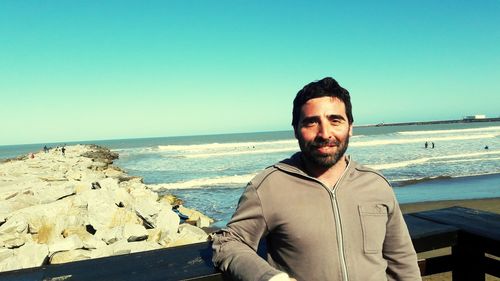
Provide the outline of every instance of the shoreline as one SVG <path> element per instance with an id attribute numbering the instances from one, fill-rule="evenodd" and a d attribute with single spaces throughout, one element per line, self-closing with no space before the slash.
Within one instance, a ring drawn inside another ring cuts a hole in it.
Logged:
<path id="1" fill-rule="evenodd" d="M 449 181 L 455 181 L 470 180 L 476 178 L 490 177 L 500 176 L 500 171 L 496 172 L 482 174 L 470 175 L 451 176 L 443 175 L 432 177 L 426 177 L 400 181 L 390 181 L 392 187 L 403 188 L 409 186 L 417 185 L 422 184 L 430 184 Z"/>

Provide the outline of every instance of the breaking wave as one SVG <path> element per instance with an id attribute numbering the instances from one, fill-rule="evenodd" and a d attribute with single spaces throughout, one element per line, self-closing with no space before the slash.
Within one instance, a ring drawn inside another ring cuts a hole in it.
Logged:
<path id="1" fill-rule="evenodd" d="M 202 144 L 186 145 L 159 145 L 158 148 L 161 151 L 205 151 L 209 150 L 232 149 L 238 149 L 257 148 L 261 147 L 291 145 L 296 145 L 297 141 L 293 139 L 289 140 L 272 141 L 264 142 L 253 142 L 219 143 Z"/>
<path id="2" fill-rule="evenodd" d="M 363 141 L 353 142 L 349 144 L 352 147 L 358 147 L 377 146 L 393 144 L 423 143 L 421 142 L 432 141 L 436 142 L 439 141 L 452 141 L 461 140 L 484 139 L 489 139 L 494 138 L 500 135 L 500 132 L 494 134 L 467 135 L 457 136 L 449 136 L 426 138 L 399 139 L 389 139 L 381 140 Z"/>
<path id="3" fill-rule="evenodd" d="M 428 162 L 434 161 L 435 159 L 438 164 L 442 160 L 449 162 L 472 161 L 471 159 L 459 159 L 461 158 L 478 157 L 476 156 L 493 155 L 500 154 L 500 150 L 496 151 L 489 151 L 473 153 L 459 154 L 447 155 L 443 156 L 427 157 L 391 163 L 378 164 L 366 165 L 374 169 L 381 170 L 393 169 L 398 168 L 406 167 L 412 165 L 422 164 Z M 486 161 L 495 160 L 499 158 L 482 158 L 478 159 L 476 158 L 477 161 Z M 455 159 L 453 160 L 444 160 L 446 159 Z"/>
<path id="4" fill-rule="evenodd" d="M 245 184 L 249 182 L 257 174 L 256 173 L 252 174 L 238 175 L 218 177 L 208 178 L 201 178 L 180 182 L 167 183 L 157 184 L 148 184 L 149 187 L 156 191 L 160 190 L 171 189 L 191 189 L 204 187 L 217 186 L 222 186 L 228 187 L 233 186 L 236 188 L 241 188 Z"/>
<path id="5" fill-rule="evenodd" d="M 414 178 L 403 178 L 395 179 L 391 180 L 391 185 L 394 187 L 402 187 L 419 183 L 438 180 L 456 179 L 459 178 L 469 178 L 477 176 L 482 176 L 495 175 L 500 174 L 500 172 L 490 172 L 492 173 L 487 173 L 467 174 L 450 176 L 448 175 L 443 175 L 430 177 Z"/>

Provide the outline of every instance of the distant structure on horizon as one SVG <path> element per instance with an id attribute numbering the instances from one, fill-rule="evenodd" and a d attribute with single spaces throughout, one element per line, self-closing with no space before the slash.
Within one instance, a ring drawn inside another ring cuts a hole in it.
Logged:
<path id="1" fill-rule="evenodd" d="M 467 120 L 473 120 L 482 119 L 486 119 L 486 115 L 479 114 L 477 115 L 466 116 L 462 119 Z"/>
<path id="2" fill-rule="evenodd" d="M 408 122 L 398 123 L 384 123 L 384 122 L 376 124 L 370 125 L 359 125 L 355 127 L 373 127 L 392 126 L 396 126 L 417 125 L 440 124 L 463 123 L 487 122 L 500 122 L 500 117 L 496 117 L 490 118 L 486 117 L 486 115 L 475 115 L 471 116 L 466 116 L 461 119 L 453 120 L 447 120 L 425 121 Z"/>

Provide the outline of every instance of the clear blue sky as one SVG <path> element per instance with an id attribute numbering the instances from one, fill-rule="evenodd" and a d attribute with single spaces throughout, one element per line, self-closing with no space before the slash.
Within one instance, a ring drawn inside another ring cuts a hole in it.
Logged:
<path id="1" fill-rule="evenodd" d="M 343 1 L 173 0 L 166 1 L 58 0 L 2 0 L 0 4 L 0 145 L 47 142 L 265 131 L 290 129 L 292 100 L 298 90 L 311 81 L 331 75 L 351 92 L 356 124 L 461 118 L 466 115 L 483 114 L 492 117 L 500 116 L 500 0 Z"/>

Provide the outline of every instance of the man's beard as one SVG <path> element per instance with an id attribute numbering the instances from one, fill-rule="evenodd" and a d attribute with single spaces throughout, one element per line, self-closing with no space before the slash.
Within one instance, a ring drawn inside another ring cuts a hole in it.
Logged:
<path id="1" fill-rule="evenodd" d="M 346 151 L 348 147 L 349 140 L 349 136 L 346 136 L 345 141 L 342 142 L 337 140 L 322 140 L 316 139 L 310 142 L 305 142 L 299 138 L 299 145 L 303 154 L 304 159 L 317 167 L 324 168 L 329 168 L 333 166 L 342 158 Z M 332 146 L 333 144 L 337 148 L 334 152 L 326 154 L 318 152 L 316 149 L 317 147 L 328 146 Z"/>

